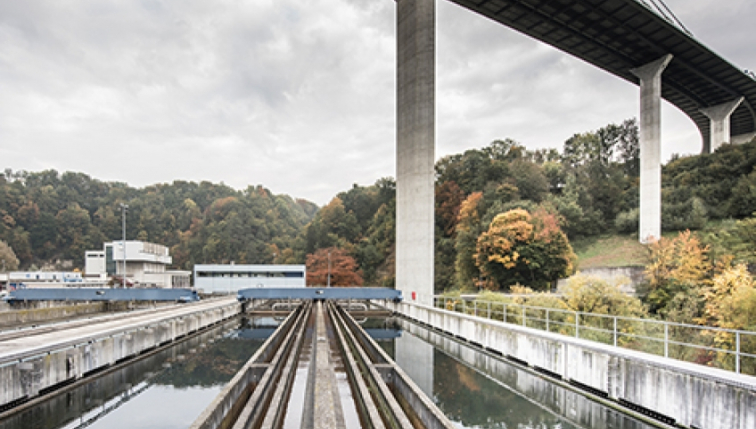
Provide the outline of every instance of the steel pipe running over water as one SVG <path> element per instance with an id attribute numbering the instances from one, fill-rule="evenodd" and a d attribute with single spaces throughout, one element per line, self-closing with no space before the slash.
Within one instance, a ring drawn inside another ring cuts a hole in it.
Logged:
<path id="1" fill-rule="evenodd" d="M 324 429 L 354 427 L 383 429 L 388 428 L 453 428 L 452 424 L 442 413 L 343 308 L 333 302 L 323 301 L 307 301 L 294 310 L 192 425 L 190 429 L 305 428 Z"/>

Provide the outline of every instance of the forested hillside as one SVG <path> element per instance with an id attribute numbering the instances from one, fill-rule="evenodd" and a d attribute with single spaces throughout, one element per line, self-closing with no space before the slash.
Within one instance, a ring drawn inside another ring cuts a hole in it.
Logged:
<path id="1" fill-rule="evenodd" d="M 311 203 L 272 193 L 259 185 L 240 191 L 221 184 L 178 181 L 136 189 L 121 183 L 105 183 L 81 173 L 46 171 L 35 173 L 6 171 L 0 178 L 0 240 L 8 242 L 24 267 L 56 259 L 69 259 L 81 268 L 84 250 L 101 248 L 102 242 L 121 239 L 121 203 L 128 204 L 127 238 L 153 241 L 170 247 L 176 267 L 189 269 L 196 263 L 307 263 L 328 267 L 328 263 L 354 273 L 338 273 L 340 277 L 358 284 L 392 286 L 394 281 L 395 181 L 386 177 L 369 186 L 353 185 L 320 209 Z M 497 140 L 485 147 L 441 158 L 436 164 L 436 289 L 484 287 L 493 290 L 506 290 L 515 283 L 543 290 L 554 280 L 575 271 L 575 255 L 568 241 L 607 234 L 626 234 L 631 238 L 637 233 L 639 168 L 638 129 L 635 119 L 572 136 L 558 149 L 530 151 L 514 140 Z M 675 158 L 663 167 L 663 231 L 699 230 L 714 222 L 722 228 L 702 231 L 702 240 L 716 254 L 730 254 L 747 263 L 750 247 L 739 238 L 747 235 L 738 219 L 747 220 L 756 209 L 756 141 L 740 146 L 725 145 L 713 154 Z"/>
<path id="2" fill-rule="evenodd" d="M 617 233 L 636 237 L 638 225 L 639 146 L 637 122 L 633 119 L 619 124 L 611 124 L 596 131 L 577 134 L 567 139 L 561 149 L 529 151 L 519 143 L 511 140 L 496 141 L 485 147 L 442 158 L 436 164 L 436 291 L 453 288 L 481 286 L 498 291 L 518 282 L 537 289 L 546 287 L 551 280 L 570 273 L 574 268 L 574 254 L 559 243 L 559 234 L 540 242 L 519 241 L 509 249 L 493 249 L 485 243 L 514 242 L 510 239 L 526 229 L 533 236 L 553 233 L 554 223 L 570 240 Z M 663 228 L 665 232 L 703 229 L 709 221 L 746 218 L 756 211 L 756 145 L 756 141 L 743 145 L 725 145 L 713 154 L 674 158 L 663 169 Z M 355 258 L 368 285 L 392 285 L 394 260 L 395 183 L 385 177 L 369 187 L 356 186 L 339 194 L 317 214 L 296 242 L 296 255 L 310 254 L 319 249 L 333 247 L 345 249 Z M 726 228 L 737 228 L 730 220 L 722 234 L 707 233 L 713 250 L 723 251 L 742 245 Z M 510 215 L 509 224 L 496 217 L 516 209 L 524 209 L 530 217 L 526 225 Z M 542 258 L 531 257 L 525 266 L 518 266 L 511 258 L 522 257 L 524 251 Z M 505 275 L 496 274 L 495 265 L 486 261 L 497 261 L 511 265 Z M 556 264 L 562 268 L 547 273 Z"/>
<path id="3" fill-rule="evenodd" d="M 10 245 L 24 268 L 54 260 L 71 260 L 77 268 L 83 267 L 84 250 L 101 249 L 103 242 L 122 239 L 121 202 L 128 205 L 126 228 L 126 238 L 150 241 L 170 247 L 175 267 L 190 269 L 194 263 L 210 262 L 269 263 L 282 256 L 284 249 L 291 249 L 293 240 L 317 211 L 317 205 L 303 200 L 295 200 L 285 195 L 275 195 L 259 185 L 239 191 L 222 184 L 176 181 L 171 184 L 159 184 L 139 189 L 121 183 L 103 182 L 81 173 L 66 172 L 61 174 L 53 170 L 31 172 L 6 170 L 0 177 L 0 239 Z"/>
<path id="4" fill-rule="evenodd" d="M 493 243 L 504 234 L 518 234 L 518 221 L 521 227 L 543 237 L 541 241 L 519 242 L 509 250 L 510 256 L 500 254 L 506 249 L 486 248 L 491 259 L 546 254 L 543 260 L 531 258 L 523 265 L 513 261 L 514 281 L 530 280 L 543 287 L 551 280 L 570 273 L 574 265 L 574 256 L 566 241 L 558 237 L 563 232 L 571 238 L 599 234 L 613 229 L 618 214 L 638 206 L 638 130 L 634 119 L 619 125 L 610 125 L 594 132 L 575 135 L 566 141 L 562 152 L 555 149 L 530 151 L 513 140 L 495 141 L 486 147 L 442 158 L 436 164 L 436 289 L 441 290 L 484 282 L 486 287 L 496 289 L 508 287 L 511 283 L 496 273 L 494 266 L 477 260 L 479 238 L 486 232 Z M 389 179 L 382 179 L 372 186 L 354 188 L 340 194 L 317 214 L 298 241 L 298 252 L 311 253 L 318 248 L 337 247 L 348 249 L 363 270 L 366 284 L 393 285 L 395 204 L 394 196 L 395 184 Z M 514 209 L 526 210 L 528 218 L 501 219 L 492 231 L 491 227 L 495 217 Z M 555 263 L 561 267 L 545 274 Z"/>

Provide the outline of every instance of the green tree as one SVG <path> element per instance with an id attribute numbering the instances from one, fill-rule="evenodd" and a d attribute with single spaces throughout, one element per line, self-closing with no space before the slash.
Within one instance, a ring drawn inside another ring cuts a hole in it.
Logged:
<path id="1" fill-rule="evenodd" d="M 729 256 L 733 257 L 733 263 L 743 263 L 750 267 L 756 267 L 756 212 L 750 217 L 742 220 L 725 222 L 719 225 L 717 229 L 705 232 L 702 240 L 710 247 L 713 258 L 720 259 Z"/>
<path id="2" fill-rule="evenodd" d="M 84 258 L 84 252 L 94 246 L 86 240 L 91 228 L 89 213 L 74 202 L 69 205 L 66 209 L 60 211 L 56 217 L 56 225 L 58 225 L 58 246 L 63 249 L 63 256 L 67 259 L 73 260 L 79 266 L 81 266 Z"/>

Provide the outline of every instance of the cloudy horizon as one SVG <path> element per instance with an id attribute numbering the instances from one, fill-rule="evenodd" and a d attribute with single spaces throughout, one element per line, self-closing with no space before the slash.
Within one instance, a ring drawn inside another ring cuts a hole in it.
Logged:
<path id="1" fill-rule="evenodd" d="M 31 171 L 51 169 L 82 172 L 100 180 L 125 182 L 136 187 L 179 180 L 222 182 L 239 190 L 258 183 L 278 194 L 286 194 L 322 205 L 354 183 L 368 186 L 382 177 L 395 176 L 395 5 L 389 0 L 235 1 L 47 1 L 1 2 L 0 7 L 0 167 Z M 572 135 L 638 116 L 638 87 L 447 1 L 437 3 L 436 158 L 485 146 L 495 139 L 513 138 L 529 149 L 558 148 Z M 712 0 L 669 0 L 665 1 L 697 39 L 740 69 L 756 70 L 756 58 L 750 33 L 756 13 L 756 1 L 733 0 L 725 7 Z M 667 102 L 663 108 L 663 157 L 700 152 L 701 140 L 694 123 Z"/>

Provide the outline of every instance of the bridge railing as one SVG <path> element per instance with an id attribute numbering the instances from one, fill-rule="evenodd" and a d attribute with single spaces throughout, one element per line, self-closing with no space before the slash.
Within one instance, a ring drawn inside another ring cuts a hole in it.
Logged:
<path id="1" fill-rule="evenodd" d="M 435 297 L 436 307 L 546 331 L 690 362 L 721 368 L 744 374 L 756 375 L 756 332 L 727 329 L 715 327 L 675 323 L 651 319 L 645 319 L 590 313 L 496 301 L 468 301 L 463 298 Z"/>

